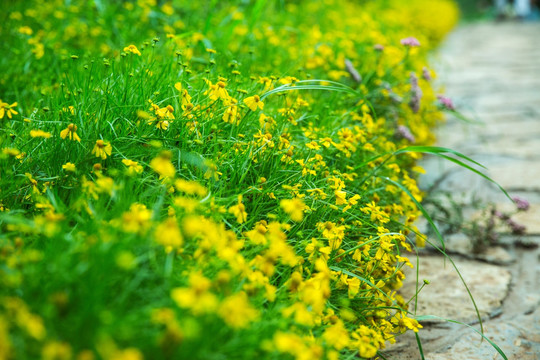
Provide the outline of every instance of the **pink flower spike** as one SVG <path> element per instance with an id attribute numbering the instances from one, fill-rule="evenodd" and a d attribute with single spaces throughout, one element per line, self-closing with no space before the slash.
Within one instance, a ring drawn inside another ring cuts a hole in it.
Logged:
<path id="1" fill-rule="evenodd" d="M 427 81 L 431 81 L 432 79 L 432 77 L 430 71 L 427 67 L 423 67 L 423 71 L 422 74 L 423 78 Z"/>
<path id="2" fill-rule="evenodd" d="M 515 203 L 518 210 L 526 211 L 529 209 L 530 205 L 530 203 L 526 200 L 517 196 L 516 196 L 512 198 Z"/>
<path id="3" fill-rule="evenodd" d="M 446 109 L 451 110 L 455 110 L 455 107 L 451 99 L 442 95 L 437 95 L 437 97 L 439 101 Z"/>
<path id="4" fill-rule="evenodd" d="M 402 45 L 412 47 L 418 47 L 420 46 L 420 42 L 414 37 L 409 37 L 405 38 L 400 40 L 402 41 L 400 41 Z"/>

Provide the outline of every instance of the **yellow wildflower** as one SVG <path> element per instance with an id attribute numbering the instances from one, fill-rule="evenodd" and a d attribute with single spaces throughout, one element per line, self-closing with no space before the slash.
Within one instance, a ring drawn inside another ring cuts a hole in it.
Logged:
<path id="1" fill-rule="evenodd" d="M 68 111 L 71 115 L 75 115 L 75 109 L 74 107 L 70 105 L 71 106 L 65 107 L 64 108 L 63 106 L 62 111 L 67 113 Z"/>
<path id="2" fill-rule="evenodd" d="M 60 136 L 63 140 L 64 139 L 67 137 L 71 140 L 79 141 L 80 142 L 81 140 L 79 136 L 77 135 L 76 130 L 77 132 L 77 127 L 75 124 L 71 123 L 72 124 L 69 124 L 67 128 L 61 131 Z"/>
<path id="3" fill-rule="evenodd" d="M 161 108 L 156 104 L 155 104 L 150 101 L 151 105 L 151 109 L 154 113 L 156 117 L 150 117 L 148 120 L 148 124 L 151 125 L 155 122 L 156 128 L 163 130 L 167 130 L 170 124 L 170 120 L 176 119 L 173 113 L 174 109 L 170 104 L 165 107 Z"/>
<path id="4" fill-rule="evenodd" d="M 141 56 L 141 54 L 137 47 L 134 45 L 130 45 L 126 47 L 124 47 L 123 51 L 135 54 L 139 56 Z"/>
<path id="5" fill-rule="evenodd" d="M 23 26 L 18 28 L 19 33 L 27 35 L 32 35 L 33 31 L 30 27 L 26 26 Z"/>
<path id="6" fill-rule="evenodd" d="M 422 328 L 422 325 L 419 324 L 417 320 L 408 317 L 401 312 L 399 312 L 392 318 L 391 322 L 396 326 L 396 331 L 403 333 L 408 329 L 410 329 L 414 331 L 414 332 L 418 332 L 419 328 Z"/>
<path id="7" fill-rule="evenodd" d="M 329 344 L 333 346 L 336 350 L 340 350 L 348 346 L 350 341 L 349 334 L 342 321 L 339 319 L 336 323 L 328 327 L 323 333 L 322 338 Z"/>
<path id="8" fill-rule="evenodd" d="M 66 343 L 56 342 L 48 342 L 42 349 L 42 359 L 47 360 L 68 360 L 72 358 L 72 351 L 70 345 Z"/>
<path id="9" fill-rule="evenodd" d="M 263 103 L 258 95 L 255 95 L 244 99 L 244 103 L 253 111 L 256 111 L 257 109 L 258 108 L 262 110 L 264 106 L 264 103 Z"/>
<path id="10" fill-rule="evenodd" d="M 155 234 L 155 238 L 158 243 L 166 247 L 170 246 L 174 248 L 179 248 L 183 243 L 183 237 L 176 221 L 174 218 L 169 218 L 156 227 Z"/>
<path id="11" fill-rule="evenodd" d="M 318 150 L 322 147 L 315 141 L 311 141 L 311 142 L 306 144 L 306 147 L 313 150 Z"/>
<path id="12" fill-rule="evenodd" d="M 172 299 L 180 308 L 189 308 L 196 314 L 210 313 L 214 311 L 218 304 L 217 297 L 212 293 L 208 291 L 213 284 L 210 280 L 199 273 L 191 273 L 189 276 L 189 288 L 181 287 L 172 289 L 171 294 Z"/>
<path id="13" fill-rule="evenodd" d="M 174 184 L 176 189 L 179 191 L 183 192 L 190 195 L 195 195 L 203 197 L 207 195 L 208 191 L 204 186 L 195 181 L 189 181 L 182 179 L 177 179 Z"/>
<path id="14" fill-rule="evenodd" d="M 138 162 L 131 160 L 127 159 L 123 159 L 122 162 L 123 164 L 127 166 L 127 171 L 128 175 L 132 176 L 133 175 L 142 173 L 143 169 L 143 168 Z"/>
<path id="15" fill-rule="evenodd" d="M 212 178 L 215 180 L 219 180 L 219 178 L 222 174 L 221 172 L 217 171 L 218 169 L 216 164 L 209 160 L 205 160 L 204 165 L 206 166 L 206 170 L 204 176 L 205 179 L 209 179 Z"/>
<path id="16" fill-rule="evenodd" d="M 129 251 L 124 251 L 126 250 L 122 251 L 121 251 L 116 255 L 115 260 L 116 265 L 120 268 L 127 271 L 131 270 L 136 266 L 137 262 L 135 256 Z"/>
<path id="17" fill-rule="evenodd" d="M 347 204 L 346 197 L 346 192 L 342 190 L 335 190 L 334 192 L 336 199 L 336 205 L 340 205 Z"/>
<path id="18" fill-rule="evenodd" d="M 51 133 L 43 131 L 44 130 L 37 129 L 39 130 L 31 130 L 30 132 L 30 136 L 33 138 L 40 137 L 45 138 L 49 138 L 53 135 Z"/>
<path id="19" fill-rule="evenodd" d="M 130 207 L 129 211 L 124 213 L 122 216 L 122 226 L 124 231 L 134 233 L 143 232 L 149 227 L 152 216 L 152 211 L 148 209 L 144 204 L 134 203 Z"/>
<path id="20" fill-rule="evenodd" d="M 224 122 L 234 124 L 238 124 L 239 120 L 238 111 L 238 107 L 236 106 L 234 100 L 226 109 L 224 113 L 222 118 Z"/>
<path id="21" fill-rule="evenodd" d="M 15 111 L 14 109 L 13 111 L 13 107 L 17 106 L 18 102 L 15 102 L 10 105 L 9 104 L 4 102 L 0 99 L 0 119 L 3 119 L 6 114 L 9 119 L 12 119 L 12 115 L 15 115 L 19 113 Z"/>
<path id="22" fill-rule="evenodd" d="M 99 174 L 98 179 L 95 180 L 96 188 L 96 189 L 99 193 L 108 194 L 112 196 L 114 188 L 115 188 L 114 180 L 112 178 L 105 176 L 100 175 Z"/>
<path id="23" fill-rule="evenodd" d="M 0 317 L 0 359 L 7 359 L 11 357 L 12 351 L 12 346 L 10 340 L 8 329 L 8 322 L 2 317 Z"/>
<path id="24" fill-rule="evenodd" d="M 172 164 L 171 161 L 172 156 L 171 152 L 167 151 L 163 151 L 155 158 L 150 162 L 150 165 L 154 171 L 158 173 L 160 179 L 164 179 L 173 178 L 176 172 L 176 170 Z"/>
<path id="25" fill-rule="evenodd" d="M 268 242 L 265 236 L 268 230 L 267 227 L 268 223 L 264 220 L 260 220 L 262 221 L 257 222 L 252 230 L 245 232 L 244 234 L 249 240 L 255 244 L 260 245 L 264 245 Z"/>
<path id="26" fill-rule="evenodd" d="M 118 360 L 143 360 L 144 358 L 142 353 L 138 349 L 134 348 L 125 348 L 127 349 L 120 350 L 116 350 L 111 358 L 111 359 Z"/>
<path id="27" fill-rule="evenodd" d="M 327 137 L 320 139 L 321 143 L 324 147 L 329 148 L 333 143 L 332 139 L 328 137 Z"/>
<path id="28" fill-rule="evenodd" d="M 358 293 L 360 289 L 360 284 L 361 284 L 359 279 L 355 277 L 353 277 L 347 279 L 348 291 L 348 297 L 350 298 L 354 298 L 357 293 L 358 295 Z"/>
<path id="29" fill-rule="evenodd" d="M 315 323 L 315 315 L 312 310 L 311 312 L 306 305 L 300 302 L 295 302 L 290 306 L 282 310 L 283 316 L 289 318 L 293 318 L 295 323 L 307 326 L 313 326 Z"/>
<path id="30" fill-rule="evenodd" d="M 104 161 L 107 157 L 111 155 L 112 151 L 112 147 L 109 142 L 99 139 L 98 139 L 92 151 L 92 154 L 95 154 L 96 157 L 101 157 Z"/>
<path id="31" fill-rule="evenodd" d="M 208 89 L 204 94 L 205 95 L 209 95 L 209 98 L 213 101 L 220 99 L 224 100 L 228 102 L 230 98 L 229 94 L 225 88 L 227 84 L 223 81 L 218 81 L 218 83 L 214 84 L 213 85 L 211 81 L 205 79 L 209 87 L 209 91 Z"/>
<path id="32" fill-rule="evenodd" d="M 232 328 L 244 328 L 248 326 L 250 322 L 256 320 L 258 316 L 258 311 L 250 304 L 245 292 L 241 292 L 227 297 L 220 305 L 218 311 L 219 316 Z"/>
<path id="33" fill-rule="evenodd" d="M 229 208 L 228 212 L 232 214 L 237 217 L 236 218 L 237 222 L 241 224 L 245 222 L 247 219 L 248 214 L 245 210 L 245 206 L 242 202 L 242 195 L 238 195 L 238 204 L 234 205 Z"/>
<path id="34" fill-rule="evenodd" d="M 180 82 L 176 82 L 174 86 L 176 90 L 178 90 L 181 94 L 181 105 L 183 110 L 188 110 L 189 112 L 193 108 L 193 104 L 190 103 L 192 98 L 189 94 L 187 90 L 182 88 L 182 84 Z M 190 104 L 190 109 L 188 109 L 188 104 Z"/>
<path id="35" fill-rule="evenodd" d="M 298 222 L 302 221 L 304 214 L 304 210 L 306 206 L 303 200 L 299 198 L 295 198 L 291 199 L 284 199 L 280 201 L 280 205 L 283 210 L 290 216 L 293 221 Z"/>
<path id="36" fill-rule="evenodd" d="M 67 164 L 62 165 L 62 167 L 65 171 L 74 172 L 76 171 L 76 165 L 70 162 L 65 163 Z"/>

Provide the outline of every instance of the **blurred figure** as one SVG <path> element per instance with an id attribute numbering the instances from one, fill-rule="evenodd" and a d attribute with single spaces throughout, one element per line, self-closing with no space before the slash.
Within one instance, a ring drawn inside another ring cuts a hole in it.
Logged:
<path id="1" fill-rule="evenodd" d="M 522 18 L 527 18 L 531 13 L 531 0 L 514 0 L 514 11 L 517 17 Z M 497 11 L 499 18 L 504 18 L 507 14 L 506 10 L 508 6 L 509 0 L 495 0 Z"/>

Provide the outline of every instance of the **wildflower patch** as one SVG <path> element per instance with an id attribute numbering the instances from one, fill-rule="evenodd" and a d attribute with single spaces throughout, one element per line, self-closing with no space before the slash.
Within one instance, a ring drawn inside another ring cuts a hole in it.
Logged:
<path id="1" fill-rule="evenodd" d="M 407 256 L 426 241 L 413 222 L 422 214 L 417 205 L 423 196 L 416 183 L 418 152 L 398 150 L 413 144 L 426 146 L 434 140 L 431 129 L 452 104 L 432 87 L 427 54 L 455 24 L 457 14 L 455 4 L 446 0 L 356 2 L 343 0 L 287 2 L 218 2 L 211 8 L 202 2 L 169 1 L 87 2 L 10 2 L 2 29 L 1 60 L 0 105 L 0 358 L 88 359 L 249 358 L 339 359 L 351 357 L 372 358 L 405 331 L 421 329 L 408 302 L 397 293 L 404 278 L 402 266 L 412 266 Z"/>

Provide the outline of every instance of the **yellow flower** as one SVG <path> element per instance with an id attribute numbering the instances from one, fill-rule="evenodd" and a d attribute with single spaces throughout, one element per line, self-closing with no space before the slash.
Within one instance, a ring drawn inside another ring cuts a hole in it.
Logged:
<path id="1" fill-rule="evenodd" d="M 134 233 L 143 232 L 149 227 L 152 216 L 152 211 L 148 209 L 144 204 L 132 203 L 130 207 L 129 211 L 123 213 L 122 218 L 122 226 L 124 231 Z"/>
<path id="2" fill-rule="evenodd" d="M 290 216 L 293 221 L 298 222 L 302 221 L 304 213 L 306 206 L 302 199 L 298 198 L 294 198 L 292 199 L 284 199 L 280 201 L 280 205 L 283 210 Z"/>
<path id="3" fill-rule="evenodd" d="M 243 328 L 248 327 L 249 323 L 257 319 L 258 315 L 258 311 L 250 304 L 245 292 L 240 292 L 226 298 L 219 306 L 218 313 L 229 326 L 233 328 Z"/>
<path id="4" fill-rule="evenodd" d="M 172 154 L 168 151 L 163 151 L 155 158 L 150 162 L 150 165 L 153 170 L 159 174 L 159 179 L 164 179 L 173 178 L 176 172 L 176 170 L 172 164 L 171 161 Z"/>
<path id="5" fill-rule="evenodd" d="M 30 136 L 33 138 L 40 137 L 45 138 L 49 138 L 52 136 L 51 133 L 43 131 L 44 130 L 37 129 L 39 130 L 31 130 L 30 132 Z"/>
<path id="6" fill-rule="evenodd" d="M 32 35 L 33 31 L 30 27 L 26 26 L 23 26 L 18 28 L 19 33 L 27 35 Z"/>
<path id="7" fill-rule="evenodd" d="M 12 119 L 12 115 L 15 115 L 19 113 L 14 110 L 12 108 L 16 106 L 17 106 L 18 102 L 15 102 L 10 105 L 9 104 L 4 102 L 0 99 L 0 119 L 3 119 L 6 114 L 9 119 Z"/>
<path id="8" fill-rule="evenodd" d="M 262 110 L 264 106 L 264 103 L 263 103 L 258 95 L 255 95 L 244 99 L 244 103 L 253 111 L 256 111 L 257 109 L 258 108 Z"/>
<path id="9" fill-rule="evenodd" d="M 130 45 L 126 47 L 124 47 L 123 51 L 128 52 L 135 54 L 139 56 L 141 56 L 141 54 L 140 52 L 135 45 Z"/>
<path id="10" fill-rule="evenodd" d="M 79 136 L 77 135 L 76 130 L 77 132 L 77 127 L 75 124 L 71 123 L 72 124 L 69 124 L 67 128 L 61 131 L 60 136 L 63 140 L 64 139 L 67 137 L 71 140 L 79 141 L 80 142 L 81 140 Z"/>
<path id="11" fill-rule="evenodd" d="M 155 122 L 156 128 L 163 130 L 167 130 L 169 126 L 170 122 L 169 120 L 174 120 L 175 117 L 173 113 L 174 109 L 170 104 L 165 107 L 161 108 L 155 104 L 151 102 L 151 110 L 154 111 L 155 117 L 148 117 L 148 124 L 151 125 Z"/>
<path id="12" fill-rule="evenodd" d="M 241 224 L 245 222 L 247 219 L 248 214 L 245 210 L 245 206 L 242 202 L 242 195 L 238 195 L 238 204 L 230 207 L 228 211 L 230 213 L 237 217 L 236 218 L 237 222 Z"/>
<path id="13" fill-rule="evenodd" d="M 223 81 L 218 81 L 218 83 L 214 84 L 213 85 L 211 81 L 205 79 L 209 87 L 210 88 L 206 91 L 205 91 L 204 95 L 209 95 L 209 98 L 213 101 L 217 101 L 215 100 L 221 99 L 227 102 L 230 100 L 230 96 L 225 88 L 227 84 Z"/>
<path id="14" fill-rule="evenodd" d="M 260 245 L 265 245 L 268 241 L 265 235 L 268 231 L 267 227 L 268 223 L 264 220 L 260 220 L 262 221 L 257 222 L 252 230 L 245 232 L 244 234 L 249 240 L 255 244 Z"/>
<path id="15" fill-rule="evenodd" d="M 342 321 L 338 320 L 335 324 L 328 327 L 323 333 L 322 337 L 327 343 L 332 345 L 335 349 L 340 350 L 348 346 L 350 341 L 349 334 L 347 330 L 344 326 Z"/>
<path id="16" fill-rule="evenodd" d="M 63 106 L 62 111 L 67 113 L 68 111 L 71 115 L 75 115 L 75 108 L 72 106 L 67 106 L 69 107 L 64 107 Z"/>
<path id="17" fill-rule="evenodd" d="M 112 178 L 104 176 L 98 176 L 98 179 L 95 180 L 96 188 L 96 189 L 99 193 L 108 194 L 112 196 L 113 191 L 115 187 L 114 181 Z"/>
<path id="18" fill-rule="evenodd" d="M 352 277 L 347 279 L 348 291 L 348 296 L 350 299 L 355 297 L 356 293 L 357 295 L 360 289 L 360 284 L 361 284 L 359 279 L 355 277 Z"/>
<path id="19" fill-rule="evenodd" d="M 176 82 L 174 86 L 181 94 L 181 105 L 183 110 L 186 110 L 188 107 L 189 103 L 192 109 L 193 105 L 192 103 L 191 105 L 191 101 L 192 97 L 189 94 L 187 90 L 182 88 L 182 84 L 180 82 Z"/>
<path id="20" fill-rule="evenodd" d="M 319 145 L 318 145 L 316 141 L 311 141 L 311 142 L 306 144 L 306 147 L 313 150 L 318 150 L 322 147 Z"/>
<path id="21" fill-rule="evenodd" d="M 72 358 L 72 351 L 70 345 L 66 343 L 54 342 L 50 342 L 43 346 L 42 351 L 42 359 L 47 360 L 68 360 Z"/>
<path id="22" fill-rule="evenodd" d="M 218 304 L 217 297 L 212 293 L 209 290 L 213 283 L 209 279 L 198 273 L 191 273 L 189 276 L 189 288 L 181 287 L 172 289 L 171 294 L 172 299 L 180 308 L 189 308 L 196 314 L 210 313 L 214 311 Z"/>
<path id="23" fill-rule="evenodd" d="M 96 157 L 101 157 L 103 160 L 107 158 L 107 156 L 110 156 L 112 152 L 112 147 L 109 142 L 100 139 L 98 140 L 97 140 L 95 145 L 92 151 L 92 154 L 95 154 Z"/>
<path id="24" fill-rule="evenodd" d="M 190 195 L 195 195 L 203 197 L 207 195 L 208 191 L 206 188 L 197 182 L 193 181 L 188 181 L 183 179 L 179 179 L 175 181 L 175 188 L 179 191 L 183 192 Z"/>
<path id="25" fill-rule="evenodd" d="M 143 167 L 137 162 L 128 159 L 124 159 L 123 158 L 122 163 L 127 166 L 127 171 L 128 175 L 132 176 L 133 175 L 142 173 L 143 169 Z"/>
<path id="26" fill-rule="evenodd" d="M 117 360 L 143 360 L 144 358 L 142 353 L 138 349 L 134 348 L 129 348 L 121 350 L 116 350 L 111 358 Z"/>
<path id="27" fill-rule="evenodd" d="M 183 237 L 176 221 L 174 218 L 169 218 L 156 227 L 155 234 L 156 243 L 157 242 L 165 247 L 169 247 L 178 248 L 183 244 Z"/>
<path id="28" fill-rule="evenodd" d="M 408 329 L 410 329 L 414 331 L 414 332 L 418 332 L 420 327 L 421 329 L 423 326 L 419 324 L 417 320 L 408 317 L 401 312 L 399 312 L 392 318 L 391 322 L 396 326 L 396 330 L 401 333 L 403 333 Z"/>
<path id="29" fill-rule="evenodd" d="M 239 120 L 238 111 L 237 112 L 237 107 L 234 103 L 229 106 L 228 106 L 224 113 L 222 118 L 224 122 L 234 124 L 238 124 Z"/>
<path id="30" fill-rule="evenodd" d="M 62 165 L 62 167 L 65 171 L 74 172 L 76 171 L 76 165 L 70 162 L 65 163 L 67 164 Z"/>
<path id="31" fill-rule="evenodd" d="M 335 190 L 334 193 L 336 197 L 336 205 L 340 205 L 347 204 L 346 197 L 346 192 L 342 190 Z"/>
<path id="32" fill-rule="evenodd" d="M 209 160 L 205 160 L 205 162 L 206 170 L 203 178 L 208 179 L 212 178 L 217 181 L 222 174 L 221 172 L 217 171 L 218 169 L 216 164 Z"/>

